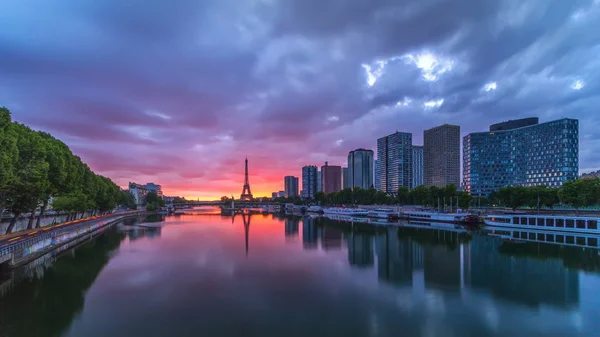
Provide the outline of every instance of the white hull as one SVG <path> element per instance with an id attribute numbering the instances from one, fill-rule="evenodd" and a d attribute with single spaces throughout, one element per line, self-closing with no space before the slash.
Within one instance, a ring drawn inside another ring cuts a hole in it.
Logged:
<path id="1" fill-rule="evenodd" d="M 349 216 L 367 216 L 368 212 L 369 211 L 363 210 L 348 209 L 332 208 L 326 208 L 324 209 L 323 210 L 324 214 L 344 215 Z"/>
<path id="2" fill-rule="evenodd" d="M 483 223 L 487 226 L 507 228 L 515 229 L 532 230 L 540 230 L 556 232 L 571 233 L 576 233 L 593 234 L 600 235 L 600 230 L 598 229 L 595 230 L 591 229 L 571 228 L 565 227 L 536 226 L 515 224 L 509 223 L 505 223 L 490 221 L 486 219 Z"/>
<path id="3" fill-rule="evenodd" d="M 451 222 L 449 223 L 460 222 L 465 222 L 470 215 L 471 214 L 456 214 L 444 213 L 424 212 L 420 212 L 416 213 L 404 212 L 403 216 L 411 220 L 428 221 Z"/>
<path id="4" fill-rule="evenodd" d="M 397 219 L 398 217 L 398 213 L 396 212 L 382 212 L 370 211 L 372 212 L 368 212 L 368 217 L 384 219 L 388 219 L 396 217 Z"/>

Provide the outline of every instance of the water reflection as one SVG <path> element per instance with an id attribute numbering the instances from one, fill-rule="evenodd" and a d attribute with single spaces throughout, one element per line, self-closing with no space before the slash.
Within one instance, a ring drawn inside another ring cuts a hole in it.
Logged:
<path id="1" fill-rule="evenodd" d="M 585 306 L 585 299 L 594 298 L 596 289 L 581 287 L 581 271 L 597 272 L 600 260 L 595 250 L 530 243 L 517 243 L 445 225 L 421 223 L 401 223 L 397 226 L 350 223 L 319 217 L 288 217 L 240 214 L 230 217 L 197 214 L 165 218 L 165 222 L 125 223 L 56 260 L 52 265 L 15 286 L 0 301 L 0 335 L 18 336 L 192 336 L 204 334 L 211 336 L 390 336 L 402 334 L 412 336 L 594 336 L 600 327 L 596 319 L 598 306 Z M 600 280 L 597 274 L 588 273 L 585 277 Z"/>

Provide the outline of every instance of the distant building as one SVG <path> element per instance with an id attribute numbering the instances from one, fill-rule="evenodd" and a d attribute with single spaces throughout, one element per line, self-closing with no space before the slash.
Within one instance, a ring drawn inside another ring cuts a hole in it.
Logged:
<path id="1" fill-rule="evenodd" d="M 377 151 L 378 165 L 376 169 L 379 181 L 379 186 L 381 190 L 387 193 L 397 193 L 398 188 L 402 186 L 412 189 L 412 133 L 396 132 L 396 133 L 377 139 Z"/>
<path id="2" fill-rule="evenodd" d="M 460 126 L 444 124 L 440 126 L 424 131 L 423 161 L 424 167 L 424 185 L 431 186 L 443 187 L 449 184 L 454 184 L 458 187 L 460 184 Z"/>
<path id="3" fill-rule="evenodd" d="M 318 191 L 318 173 L 317 175 L 318 170 L 316 166 L 304 166 L 302 169 L 302 198 L 307 199 L 314 199 L 316 194 Z"/>
<path id="4" fill-rule="evenodd" d="M 373 183 L 373 164 L 374 154 L 372 150 L 362 149 L 357 149 L 348 153 L 348 169 L 349 187 L 352 188 L 359 187 L 363 189 L 368 189 L 372 187 Z"/>
<path id="5" fill-rule="evenodd" d="M 278 199 L 279 198 L 285 198 L 285 193 L 284 191 L 281 191 L 277 192 Z"/>
<path id="6" fill-rule="evenodd" d="M 378 160 L 374 160 L 374 185 L 375 189 L 379 191 L 383 189 L 381 187 L 380 184 L 379 171 L 377 170 L 378 164 Z"/>
<path id="7" fill-rule="evenodd" d="M 323 191 L 322 182 L 322 175 L 320 170 L 318 170 L 317 173 L 317 192 L 321 192 Z"/>
<path id="8" fill-rule="evenodd" d="M 129 192 L 133 195 L 136 202 L 136 205 L 141 206 L 145 205 L 146 201 L 146 196 L 148 192 L 147 188 L 146 190 L 146 185 L 136 184 L 138 183 L 129 182 Z"/>
<path id="9" fill-rule="evenodd" d="M 350 188 L 352 188 L 352 184 L 351 179 L 349 175 L 350 172 L 348 167 L 344 167 L 342 168 L 343 182 L 343 189 Z"/>
<path id="10" fill-rule="evenodd" d="M 159 197 L 163 197 L 163 194 L 161 185 L 158 185 L 151 182 L 152 183 L 147 183 L 145 187 L 148 192 L 155 192 Z"/>
<path id="11" fill-rule="evenodd" d="M 416 187 L 424 185 L 424 150 L 423 146 L 413 146 L 412 151 L 412 188 L 416 188 Z"/>
<path id="12" fill-rule="evenodd" d="M 592 172 L 583 174 L 581 176 L 582 179 L 591 179 L 600 178 L 600 170 Z"/>
<path id="13" fill-rule="evenodd" d="M 287 176 L 285 177 L 284 178 L 284 188 L 286 197 L 295 197 L 299 196 L 298 189 L 299 191 L 299 182 L 298 177 L 291 176 Z"/>
<path id="14" fill-rule="evenodd" d="M 272 192 L 272 199 L 274 199 L 278 198 L 278 192 Z"/>
<path id="15" fill-rule="evenodd" d="M 325 165 L 321 167 L 321 177 L 323 192 L 327 194 L 339 191 L 342 189 L 342 171 L 341 166 L 329 166 L 327 161 Z"/>
<path id="16" fill-rule="evenodd" d="M 488 195 L 502 187 L 509 186 L 535 186 L 542 185 L 550 187 L 560 187 L 566 181 L 577 178 L 579 165 L 579 127 L 578 120 L 567 118 L 538 124 L 536 117 L 522 120 L 505 122 L 492 125 L 489 132 L 471 133 L 463 138 L 463 186 L 465 190 L 474 195 Z"/>

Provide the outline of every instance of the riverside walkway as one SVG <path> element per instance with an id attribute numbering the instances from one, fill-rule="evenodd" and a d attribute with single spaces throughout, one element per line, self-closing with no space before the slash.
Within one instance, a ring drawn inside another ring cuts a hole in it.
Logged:
<path id="1" fill-rule="evenodd" d="M 100 216 L 96 216 L 57 224 L 29 230 L 13 233 L 6 235 L 0 235 L 0 267 L 4 266 L 13 267 L 29 262 L 62 246 L 67 243 L 85 236 L 93 236 L 98 229 L 132 216 L 139 216 L 147 212 L 142 211 L 129 211 Z"/>

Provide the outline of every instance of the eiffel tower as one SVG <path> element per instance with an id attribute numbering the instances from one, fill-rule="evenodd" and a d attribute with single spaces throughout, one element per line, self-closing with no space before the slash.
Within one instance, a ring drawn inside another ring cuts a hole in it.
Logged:
<path id="1" fill-rule="evenodd" d="M 246 156 L 245 163 L 245 181 L 240 199 L 241 200 L 252 200 L 253 198 L 250 188 L 248 176 L 248 160 Z"/>

